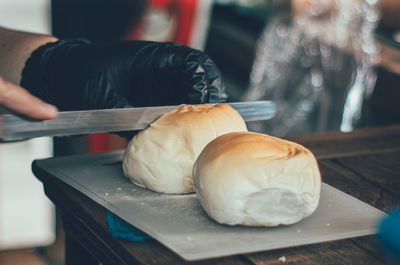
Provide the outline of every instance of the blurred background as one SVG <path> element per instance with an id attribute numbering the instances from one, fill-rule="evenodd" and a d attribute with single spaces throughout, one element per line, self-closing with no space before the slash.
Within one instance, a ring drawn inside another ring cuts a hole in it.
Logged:
<path id="1" fill-rule="evenodd" d="M 333 130 L 351 131 L 356 128 L 399 123 L 400 119 L 400 6 L 400 0 L 83 0 L 0 0 L 0 25 L 8 28 L 55 35 L 60 38 L 86 38 L 96 42 L 143 39 L 159 41 L 175 41 L 204 51 L 210 55 L 218 65 L 227 86 L 230 101 L 273 100 L 277 105 L 277 115 L 270 121 L 249 123 L 249 130 L 262 132 L 281 137 Z M 37 139 L 16 143 L 0 145 L 0 264 L 63 264 L 63 238 L 62 223 L 52 204 L 45 196 L 41 184 L 31 173 L 31 160 L 45 157 L 109 151 L 124 148 L 127 142 L 112 134 L 94 134 L 87 136 Z"/>

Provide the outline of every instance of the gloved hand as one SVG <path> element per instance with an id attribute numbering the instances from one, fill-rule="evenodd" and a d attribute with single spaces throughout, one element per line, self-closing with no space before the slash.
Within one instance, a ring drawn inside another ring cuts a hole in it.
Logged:
<path id="1" fill-rule="evenodd" d="M 60 40 L 40 47 L 34 51 L 26 63 L 22 73 L 21 86 L 27 89 L 34 95 L 57 107 L 62 111 L 146 106 L 209 103 L 225 101 L 227 97 L 220 73 L 213 61 L 203 52 L 175 43 L 164 43 L 144 41 L 124 41 L 106 44 L 97 44 L 84 40 Z"/>

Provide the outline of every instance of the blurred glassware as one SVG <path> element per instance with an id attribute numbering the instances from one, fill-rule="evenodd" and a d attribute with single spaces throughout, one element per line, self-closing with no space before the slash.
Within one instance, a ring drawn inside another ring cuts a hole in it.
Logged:
<path id="1" fill-rule="evenodd" d="M 277 105 L 277 116 L 267 124 L 262 125 L 263 129 L 274 135 L 283 136 L 296 134 L 339 129 L 346 132 L 350 131 L 357 126 L 360 120 L 363 103 L 365 98 L 370 96 L 374 88 L 376 77 L 374 66 L 379 60 L 379 47 L 374 38 L 374 31 L 379 20 L 379 10 L 376 0 L 292 0 L 293 15 L 280 15 L 267 24 L 258 42 L 246 100 L 255 100 L 266 99 L 275 101 Z"/>

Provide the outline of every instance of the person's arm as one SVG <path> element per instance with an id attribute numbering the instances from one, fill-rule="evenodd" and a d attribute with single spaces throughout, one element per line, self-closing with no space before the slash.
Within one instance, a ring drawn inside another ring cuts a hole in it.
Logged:
<path id="1" fill-rule="evenodd" d="M 10 30 L 0 27 L 0 105 L 11 111 L 21 115 L 36 119 L 51 119 L 57 116 L 57 109 L 53 106 L 46 103 L 33 95 L 19 85 L 21 77 L 21 73 L 26 61 L 34 50 L 45 43 L 57 41 L 57 38 L 51 36 L 27 33 Z"/>
<path id="2" fill-rule="evenodd" d="M 40 46 L 46 43 L 51 42 L 57 41 L 57 38 L 52 36 L 29 33 L 11 30 L 0 27 L 0 74 L 5 79 L 17 85 L 19 85 L 21 77 L 21 73 L 26 61 L 30 56 L 32 52 Z"/>
<path id="3" fill-rule="evenodd" d="M 93 43 L 85 39 L 68 39 L 60 40 L 47 36 L 10 31 L 2 29 L 0 39 L 5 36 L 8 41 L 0 43 L 3 47 L 0 56 L 4 56 L 7 62 L 0 63 L 3 68 L 6 63 L 11 64 L 9 72 L 6 68 L 0 69 L 0 73 L 13 82 L 17 82 L 33 95 L 55 106 L 61 111 L 151 106 L 166 105 L 213 103 L 225 101 L 227 97 L 224 84 L 219 70 L 210 57 L 203 52 L 180 44 L 168 42 L 136 41 L 114 41 L 106 43 Z"/>

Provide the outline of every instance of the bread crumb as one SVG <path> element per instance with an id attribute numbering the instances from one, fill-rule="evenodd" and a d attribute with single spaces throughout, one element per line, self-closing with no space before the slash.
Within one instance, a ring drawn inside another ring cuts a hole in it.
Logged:
<path id="1" fill-rule="evenodd" d="M 285 263 L 287 259 L 285 258 L 287 257 L 283 256 L 278 259 L 278 260 L 283 263 Z"/>
<path id="2" fill-rule="evenodd" d="M 330 223 L 327 223 L 326 226 L 329 227 L 330 225 Z"/>
<path id="3" fill-rule="evenodd" d="M 118 187 L 117 190 L 120 191 L 123 189 L 120 187 Z"/>
<path id="4" fill-rule="evenodd" d="M 106 196 L 110 195 L 108 194 L 110 193 L 105 193 Z"/>

